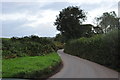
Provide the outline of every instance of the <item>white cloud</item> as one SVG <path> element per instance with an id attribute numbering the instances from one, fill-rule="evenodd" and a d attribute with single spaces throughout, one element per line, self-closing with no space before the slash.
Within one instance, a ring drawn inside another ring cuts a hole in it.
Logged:
<path id="1" fill-rule="evenodd" d="M 37 16 L 42 15 L 40 17 L 36 17 L 34 18 L 35 20 L 30 23 L 24 24 L 23 26 L 36 27 L 38 27 L 42 24 L 52 24 L 52 26 L 54 21 L 55 21 L 56 16 L 58 13 L 58 11 L 47 10 L 43 10 L 39 12 L 38 12 Z M 30 19 L 33 20 L 32 16 L 31 18 L 28 18 L 29 21 Z M 41 14 L 41 12 L 42 12 L 42 13 Z"/>
<path id="2" fill-rule="evenodd" d="M 82 4 L 88 4 L 86 3 L 91 4 L 99 3 L 104 0 L 67 0 L 67 2 L 77 4 L 81 5 Z"/>
<path id="3" fill-rule="evenodd" d="M 24 13 L 18 13 L 20 12 L 14 13 L 7 13 L 3 14 L 5 13 L 1 14 L 0 15 L 0 20 L 5 21 L 17 20 L 21 20 L 28 19 L 28 17 L 31 17 L 26 10 Z M 34 20 L 34 15 L 33 18 Z"/>
<path id="4" fill-rule="evenodd" d="M 4 21 L 9 20 L 15 20 L 22 19 L 27 15 L 18 13 L 11 14 L 7 13 L 9 14 L 0 14 L 0 20 Z"/>
<path id="5" fill-rule="evenodd" d="M 58 11 L 46 10 L 41 10 L 35 14 L 29 14 L 29 12 L 19 13 L 4 14 L 1 14 L 0 17 L 1 15 L 0 20 L 5 21 L 9 21 L 14 20 L 15 21 L 20 20 L 24 20 L 28 23 L 23 25 L 25 26 L 36 27 L 43 23 L 43 24 L 47 23 L 45 24 L 52 23 L 52 25 L 56 17 L 56 14 L 57 16 L 59 12 Z"/>
<path id="6" fill-rule="evenodd" d="M 80 4 L 78 5 L 85 4 L 101 4 L 99 3 L 109 5 L 111 5 L 109 3 L 119 2 L 117 1 L 119 0 L 67 0 L 65 1 L 73 4 Z M 107 4 L 107 3 L 108 3 L 109 4 Z"/>
<path id="7" fill-rule="evenodd" d="M 64 2 L 66 0 L 1 0 L 1 2 Z"/>
<path id="8" fill-rule="evenodd" d="M 95 22 L 94 18 L 96 17 L 100 17 L 104 12 L 108 12 L 115 11 L 118 16 L 118 11 L 117 2 L 116 3 L 112 0 L 110 0 L 109 4 L 107 5 L 105 5 L 109 2 L 105 1 L 107 2 L 101 4 L 99 7 L 88 11 L 88 15 L 87 18 L 88 20 L 84 23 L 89 23 L 94 24 L 94 20 Z M 115 4 L 116 6 L 117 7 L 114 6 Z M 117 0 L 116 0 L 116 1 L 117 1 Z"/>

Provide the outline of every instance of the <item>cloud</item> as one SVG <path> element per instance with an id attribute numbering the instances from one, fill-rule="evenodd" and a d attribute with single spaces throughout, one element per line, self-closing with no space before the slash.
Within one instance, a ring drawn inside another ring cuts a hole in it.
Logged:
<path id="1" fill-rule="evenodd" d="M 52 3 L 50 2 L 51 3 L 39 2 L 2 2 L 2 13 L 17 13 L 15 12 L 20 13 L 24 13 L 24 11 L 27 12 L 25 11 L 29 11 L 31 14 L 39 11 L 40 10 L 42 9 L 40 8 L 46 5 Z"/>
<path id="2" fill-rule="evenodd" d="M 39 34 L 37 35 L 44 37 L 42 36 L 46 37 L 44 36 L 48 37 L 52 37 L 56 35 L 55 34 L 57 33 L 57 31 L 54 25 L 53 27 L 53 24 L 45 23 L 38 24 L 40 25 L 36 27 L 24 26 L 20 26 L 23 25 L 25 22 L 21 20 L 20 22 L 20 20 L 16 22 L 12 21 L 7 21 L 2 23 L 2 27 L 3 25 L 2 30 L 2 36 L 7 37 L 11 37 L 16 36 L 20 37 L 25 36 L 36 34 Z"/>
<path id="3" fill-rule="evenodd" d="M 114 0 L 110 0 L 110 1 L 103 1 L 101 0 L 101 2 L 94 5 L 94 3 L 93 4 L 88 4 L 88 6 L 87 6 L 87 4 L 84 6 L 84 4 L 82 4 L 84 7 L 81 7 L 87 9 L 88 11 L 87 12 L 89 13 L 87 14 L 87 19 L 86 22 L 83 23 L 89 23 L 89 24 L 94 24 L 95 25 L 94 22 L 95 20 L 94 19 L 95 17 L 98 17 L 101 16 L 104 12 L 111 12 L 111 11 L 115 11 L 118 16 L 118 6 L 117 5 L 118 3 L 117 3 L 117 0 L 114 1 Z M 86 5 L 87 7 L 85 8 Z M 89 9 L 90 7 L 91 9 Z M 115 1 L 116 1 L 116 2 Z M 89 7 L 88 7 L 89 6 Z M 87 8 L 88 7 L 88 8 Z"/>
<path id="4" fill-rule="evenodd" d="M 40 8 L 43 9 L 47 9 L 56 10 L 60 10 L 64 8 L 69 6 L 70 4 L 67 2 L 55 2 L 48 4 Z"/>
<path id="5" fill-rule="evenodd" d="M 105 12 L 108 12 L 115 11 L 117 15 L 117 8 L 115 6 L 113 9 L 112 5 L 108 6 L 104 6 L 106 5 L 100 7 L 89 11 L 87 15 L 87 21 L 85 23 L 93 24 L 96 25 L 94 23 L 95 19 L 93 18 L 98 17 L 103 16 L 101 15 Z"/>
<path id="6" fill-rule="evenodd" d="M 96 4 L 94 3 L 98 4 L 96 3 L 102 3 L 100 2 L 104 0 L 91 0 L 93 1 L 89 0 L 67 0 L 67 2 L 74 4 L 80 4 L 78 5 L 85 4 Z"/>
<path id="7" fill-rule="evenodd" d="M 1 0 L 1 2 L 46 2 L 44 3 L 49 2 L 65 2 L 67 0 Z"/>
<path id="8" fill-rule="evenodd" d="M 58 32 L 57 31 L 55 27 L 53 27 L 53 23 L 55 20 L 56 16 L 59 12 L 58 11 L 48 10 L 39 10 L 37 13 L 33 14 L 29 14 L 29 11 L 22 13 L 15 13 L 5 14 L 1 15 L 1 19 L 0 20 L 4 21 L 3 22 L 3 31 L 2 29 L 3 33 L 3 36 L 10 37 L 15 36 L 26 35 L 39 34 L 39 36 L 45 36 L 47 37 L 52 36 L 50 37 L 56 36 L 54 35 Z"/>
<path id="9" fill-rule="evenodd" d="M 119 0 L 118 7 L 118 17 L 120 17 L 120 2 Z"/>
<path id="10" fill-rule="evenodd" d="M 57 16 L 61 10 L 64 8 L 68 6 L 80 6 L 80 8 L 86 10 L 84 11 L 88 12 L 88 20 L 84 23 L 92 23 L 93 25 L 93 21 L 94 17 L 100 16 L 104 12 L 116 11 L 117 14 L 117 9 L 118 1 L 116 0 L 81 0 L 2 0 L 2 13 L 0 13 L 0 23 L 2 20 L 3 32 L 3 36 L 8 36 L 6 37 L 13 36 L 19 36 L 36 34 L 42 36 L 55 36 L 56 32 L 57 34 L 58 32 L 53 24 L 56 18 L 56 14 Z"/>
<path id="11" fill-rule="evenodd" d="M 35 15 L 37 16 L 34 16 L 26 17 L 28 21 L 32 20 L 32 22 L 28 22 L 27 24 L 23 24 L 22 26 L 34 27 L 38 27 L 42 24 L 52 24 L 52 26 L 54 21 L 55 21 L 56 16 L 58 13 L 58 11 L 47 10 L 43 10 L 39 12 L 37 12 L 39 13 Z M 42 12 L 42 13 L 41 14 L 41 12 Z M 39 17 L 39 15 L 40 15 L 40 16 Z"/>
<path id="12" fill-rule="evenodd" d="M 24 32 L 20 33 L 21 31 L 28 30 L 19 26 L 21 25 L 25 22 L 21 20 L 20 20 L 16 22 L 12 21 L 3 21 L 2 24 L 2 36 L 10 37 L 15 36 L 23 35 L 23 33 L 25 34 L 25 32 Z"/>
<path id="13" fill-rule="evenodd" d="M 109 3 L 115 3 L 115 2 L 118 2 L 118 0 L 93 0 L 91 1 L 91 0 L 66 0 L 66 2 L 72 3 L 72 4 L 79 4 L 80 6 L 81 4 L 107 4 L 107 5 L 111 5 Z M 108 4 L 107 3 L 108 3 Z"/>
<path id="14" fill-rule="evenodd" d="M 25 14 L 15 13 L 13 14 L 1 14 L 0 16 L 0 20 L 4 21 L 9 20 L 17 20 L 22 19 L 27 16 Z"/>
<path id="15" fill-rule="evenodd" d="M 29 21 L 33 21 L 37 19 L 39 19 L 37 18 L 41 16 L 39 15 L 32 15 L 28 13 L 30 12 L 26 12 L 22 13 L 12 13 L 8 14 L 10 13 L 4 14 L 0 14 L 0 20 L 3 21 L 15 21 L 22 20 Z"/>
<path id="16" fill-rule="evenodd" d="M 22 13 L 10 13 L 4 14 L 0 14 L 0 20 L 4 21 L 11 20 L 9 21 L 14 20 L 20 20 L 33 21 L 38 21 L 38 19 L 40 23 L 44 23 L 53 21 L 54 19 L 55 21 L 56 16 L 59 12 L 58 11 L 46 10 L 38 10 L 40 11 L 34 14 L 30 14 L 29 11 Z"/>

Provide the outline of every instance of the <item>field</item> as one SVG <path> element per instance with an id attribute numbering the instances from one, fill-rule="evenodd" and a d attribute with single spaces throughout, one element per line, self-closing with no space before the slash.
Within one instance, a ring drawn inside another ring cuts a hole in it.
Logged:
<path id="1" fill-rule="evenodd" d="M 2 62 L 2 77 L 5 78 L 46 78 L 46 76 L 50 74 L 52 72 L 53 72 L 54 69 L 56 65 L 60 65 L 58 64 L 62 61 L 61 60 L 57 53 L 53 52 L 55 53 L 51 53 L 44 56 L 33 56 L 35 57 L 31 56 L 33 57 L 28 56 L 26 57 L 22 57 L 11 59 L 3 59 Z"/>

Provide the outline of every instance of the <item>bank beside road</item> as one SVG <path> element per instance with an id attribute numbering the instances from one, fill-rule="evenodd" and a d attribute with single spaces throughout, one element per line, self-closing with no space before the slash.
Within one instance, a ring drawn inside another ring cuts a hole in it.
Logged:
<path id="1" fill-rule="evenodd" d="M 56 71 L 56 69 L 60 66 L 61 60 L 57 53 L 53 52 L 54 53 L 50 53 L 44 56 L 34 56 L 30 57 L 30 56 L 25 57 L 21 57 L 12 59 L 3 59 L 2 62 L 2 77 L 3 79 L 6 78 L 5 80 L 9 80 L 11 78 L 16 79 L 20 78 L 21 79 L 34 79 L 47 78 Z"/>

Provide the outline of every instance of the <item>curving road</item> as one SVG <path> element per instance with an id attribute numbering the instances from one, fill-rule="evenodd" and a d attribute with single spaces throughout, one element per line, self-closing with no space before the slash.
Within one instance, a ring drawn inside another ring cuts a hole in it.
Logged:
<path id="1" fill-rule="evenodd" d="M 63 62 L 63 67 L 60 72 L 59 72 L 51 77 L 49 78 L 118 78 L 118 72 L 115 71 L 106 67 L 100 65 L 96 63 L 83 59 L 67 54 L 64 53 L 63 50 L 58 50 L 58 54 L 60 55 Z"/>

